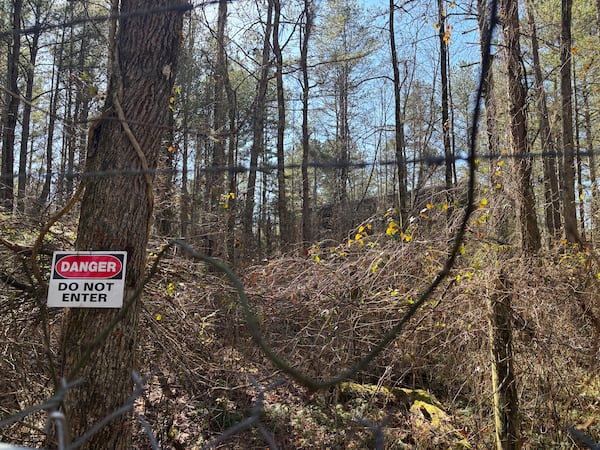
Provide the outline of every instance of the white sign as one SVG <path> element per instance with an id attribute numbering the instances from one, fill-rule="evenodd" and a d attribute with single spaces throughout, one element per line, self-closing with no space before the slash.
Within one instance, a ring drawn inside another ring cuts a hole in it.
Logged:
<path id="1" fill-rule="evenodd" d="M 52 271 L 49 282 L 48 307 L 122 308 L 125 282 L 125 272 L 127 255 L 126 251 L 104 251 L 70 252 L 56 251 L 53 256 Z"/>

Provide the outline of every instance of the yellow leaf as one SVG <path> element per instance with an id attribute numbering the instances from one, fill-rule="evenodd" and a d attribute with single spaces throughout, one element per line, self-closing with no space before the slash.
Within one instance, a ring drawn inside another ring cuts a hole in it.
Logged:
<path id="1" fill-rule="evenodd" d="M 585 194 L 581 193 L 579 195 L 579 200 L 582 201 L 584 200 L 584 195 Z"/>
<path id="2" fill-rule="evenodd" d="M 161 314 L 157 314 L 155 318 L 157 321 L 161 321 L 162 320 L 162 316 Z"/>
<path id="3" fill-rule="evenodd" d="M 434 207 L 435 206 L 429 203 L 427 203 L 426 208 L 429 209 L 433 209 Z"/>
<path id="4" fill-rule="evenodd" d="M 577 54 L 579 49 L 578 46 L 573 46 L 571 49 L 572 54 L 575 54 L 573 55 Z"/>
<path id="5" fill-rule="evenodd" d="M 175 148 L 173 145 L 169 145 L 168 149 L 167 149 L 170 153 L 174 152 Z"/>
<path id="6" fill-rule="evenodd" d="M 447 203 L 446 203 L 442 205 L 441 209 L 445 211 L 448 210 L 449 207 Z"/>
<path id="7" fill-rule="evenodd" d="M 386 232 L 386 234 L 390 236 L 394 236 L 398 233 L 399 229 L 398 225 L 393 221 L 391 221 L 388 225 Z"/>

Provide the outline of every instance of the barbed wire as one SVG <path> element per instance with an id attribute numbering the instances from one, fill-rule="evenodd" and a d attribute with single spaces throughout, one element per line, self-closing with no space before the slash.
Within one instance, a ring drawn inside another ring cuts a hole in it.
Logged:
<path id="1" fill-rule="evenodd" d="M 60 177 L 66 180 L 87 179 L 100 177 L 154 175 L 195 174 L 232 173 L 236 174 L 249 172 L 253 170 L 260 173 L 270 174 L 278 170 L 279 166 L 274 163 L 264 163 L 256 166 L 242 165 L 207 166 L 198 168 L 192 168 L 185 170 L 178 168 L 161 168 L 144 170 L 135 168 L 98 170 L 92 171 L 70 171 L 64 172 L 54 171 L 50 172 L 53 178 Z M 593 156 L 600 156 L 600 150 L 586 151 L 570 152 L 552 151 L 525 153 L 477 154 L 476 164 L 486 161 L 501 160 L 520 160 L 525 159 L 530 160 L 550 158 L 562 158 L 566 156 L 578 156 L 582 158 Z M 347 162 L 327 161 L 313 161 L 306 164 L 308 168 L 324 170 L 336 170 L 344 168 L 355 169 L 366 169 L 376 167 L 397 166 L 398 162 L 395 158 L 387 160 L 379 160 Z M 440 155 L 408 159 L 403 162 L 408 166 L 421 164 L 432 167 L 444 166 L 447 162 L 454 163 L 470 163 L 468 155 L 458 155 L 450 157 Z M 290 163 L 283 166 L 284 170 L 298 170 L 303 168 L 303 163 Z M 40 174 L 30 174 L 24 175 L 28 179 L 35 178 L 44 179 L 48 174 L 44 171 Z M 11 175 L 0 176 L 0 180 L 18 179 L 22 176 L 16 172 Z"/>

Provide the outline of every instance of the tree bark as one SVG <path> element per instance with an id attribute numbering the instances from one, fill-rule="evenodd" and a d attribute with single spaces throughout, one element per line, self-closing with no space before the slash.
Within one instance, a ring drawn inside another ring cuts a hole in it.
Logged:
<path id="1" fill-rule="evenodd" d="M 519 221 L 521 233 L 521 246 L 524 252 L 533 253 L 540 249 L 541 243 L 535 208 L 535 200 L 531 180 L 532 162 L 527 137 L 526 106 L 526 90 L 524 84 L 520 46 L 519 41 L 520 35 L 518 9 L 518 0 L 501 0 L 501 8 L 504 13 L 503 30 L 507 63 L 507 76 L 512 154 L 517 156 L 515 160 L 517 183 L 517 193 L 519 208 Z"/>
<path id="2" fill-rule="evenodd" d="M 590 241 L 594 242 L 594 236 L 597 232 L 600 226 L 600 217 L 598 217 L 599 212 L 598 197 L 598 190 L 597 169 L 595 160 L 591 113 L 589 102 L 589 93 L 586 87 L 584 87 L 583 97 L 584 105 L 583 111 L 584 117 L 584 124 L 586 135 L 586 145 L 588 153 L 589 175 L 590 179 L 591 201 L 591 211 L 592 225 L 590 228 Z"/>
<path id="3" fill-rule="evenodd" d="M 562 0 L 561 7 L 561 19 L 560 76 L 561 106 L 562 140 L 563 153 L 562 196 L 562 201 L 565 236 L 568 242 L 575 243 L 579 242 L 575 200 L 575 150 L 573 132 L 573 118 L 571 76 L 572 55 L 571 51 L 572 43 L 571 34 L 572 0 Z"/>
<path id="4" fill-rule="evenodd" d="M 445 162 L 445 184 L 448 206 L 452 203 L 451 191 L 453 184 L 453 168 L 454 164 L 450 138 L 450 129 L 451 125 L 449 115 L 448 73 L 447 75 L 448 57 L 447 46 L 449 37 L 447 34 L 446 18 L 444 9 L 443 0 L 438 0 L 438 22 L 439 28 L 438 32 L 440 53 L 441 100 L 442 128 L 442 132 Z M 451 207 L 447 210 L 450 214 Z"/>
<path id="5" fill-rule="evenodd" d="M 314 12 L 313 0 L 304 0 L 304 32 L 302 37 L 300 53 L 300 63 L 302 75 L 302 166 L 301 170 L 302 174 L 302 240 L 304 248 L 308 248 L 312 238 L 312 222 L 309 173 L 308 168 L 310 152 L 310 147 L 308 121 L 308 114 L 310 87 L 309 83 L 307 62 L 308 54 L 308 47 L 313 24 Z"/>
<path id="6" fill-rule="evenodd" d="M 284 143 L 286 118 L 283 77 L 283 58 L 281 46 L 279 40 L 279 28 L 281 17 L 281 4 L 280 0 L 273 0 L 274 4 L 273 39 L 273 46 L 276 62 L 276 78 L 277 100 L 278 115 L 277 128 L 277 169 L 278 199 L 277 203 L 279 220 L 279 234 L 282 247 L 285 249 L 289 243 L 294 242 L 294 233 L 292 232 L 290 216 L 287 203 L 286 192 L 285 165 Z"/>
<path id="7" fill-rule="evenodd" d="M 401 230 L 407 226 L 406 220 L 408 215 L 407 208 L 407 168 L 405 154 L 405 145 L 404 120 L 402 108 L 400 71 L 398 65 L 398 60 L 395 35 L 395 0 L 390 0 L 389 7 L 389 24 L 390 46 L 393 71 L 394 107 L 395 139 L 395 154 L 397 170 L 398 184 L 398 201 L 400 224 Z"/>
<path id="8" fill-rule="evenodd" d="M 500 450 L 516 450 L 522 447 L 519 436 L 518 398 L 513 365 L 511 295 L 507 280 L 502 273 L 495 284 L 495 291 L 487 296 L 489 320 L 489 337 L 492 367 L 492 388 L 494 395 L 493 401 L 494 405 L 496 448 Z"/>
<path id="9" fill-rule="evenodd" d="M 26 70 L 26 81 L 25 98 L 23 110 L 22 128 L 19 157 L 19 171 L 17 197 L 17 211 L 21 213 L 25 213 L 26 201 L 27 171 L 28 151 L 31 121 L 32 104 L 36 61 L 39 48 L 39 41 L 40 33 L 36 32 L 32 35 L 29 47 L 29 59 Z M 39 24 L 39 11 L 36 11 L 36 24 Z"/>
<path id="10" fill-rule="evenodd" d="M 538 98 L 539 117 L 542 152 L 548 154 L 543 157 L 543 162 L 545 209 L 545 218 L 546 226 L 550 235 L 555 238 L 560 237 L 561 229 L 560 204 L 560 195 L 558 187 L 557 167 L 555 154 L 556 152 L 556 147 L 550 124 L 543 77 L 540 63 L 539 52 L 539 48 L 533 10 L 533 6 L 531 0 L 527 0 L 527 8 L 532 45 L 533 69 Z"/>
<path id="11" fill-rule="evenodd" d="M 260 72 L 253 116 L 253 137 L 250 158 L 250 165 L 248 179 L 248 184 L 243 219 L 245 246 L 244 250 L 247 255 L 251 255 L 254 238 L 254 216 L 257 172 L 259 156 L 264 150 L 264 132 L 266 97 L 268 79 L 268 75 L 270 67 L 270 43 L 272 28 L 273 4 L 273 0 L 269 0 L 267 15 L 265 26 L 265 34 L 263 43 Z"/>
<path id="12" fill-rule="evenodd" d="M 189 9 L 183 0 L 123 0 L 117 40 L 118 57 L 110 81 L 104 115 L 95 123 L 88 146 L 87 172 L 153 169 L 157 167 L 163 130 L 168 125 L 169 103 L 180 44 L 184 9 Z M 96 422 L 121 406 L 132 392 L 131 370 L 135 368 L 135 355 L 139 302 L 136 298 L 107 339 L 96 349 L 94 339 L 115 317 L 119 310 L 69 309 L 63 324 L 63 353 L 64 373 L 69 380 L 81 379 L 84 384 L 70 391 L 65 406 L 72 437 L 80 436 Z M 130 174 L 88 178 L 82 203 L 76 246 L 77 250 L 127 250 L 127 264 L 125 305 L 142 281 L 147 257 L 147 243 L 153 209 L 152 178 L 147 173 L 138 175 Z M 131 423 L 128 416 L 121 416 L 103 427 L 82 449 L 131 449 Z M 80 371 L 76 371 L 81 357 L 88 348 L 96 350 Z M 173 8 L 156 14 L 132 15 L 128 12 L 158 8 Z M 121 123 L 118 116 L 119 105 L 128 123 Z M 140 145 L 141 155 L 134 149 L 134 139 Z M 124 131 L 128 124 L 133 138 Z"/>
<path id="13" fill-rule="evenodd" d="M 11 45 L 7 60 L 6 101 L 2 117 L 2 155 L 0 167 L 0 205 L 10 212 L 13 210 L 14 194 L 14 146 L 18 112 L 20 101 L 18 90 L 19 63 L 21 35 L 20 33 L 21 23 L 22 0 L 13 0 L 12 26 L 14 31 Z"/>
<path id="14" fill-rule="evenodd" d="M 65 42 L 65 32 L 66 28 L 63 28 L 61 42 L 57 53 L 54 57 L 52 79 L 52 91 L 50 99 L 48 124 L 47 128 L 46 151 L 46 168 L 44 182 L 41 193 L 38 198 L 38 205 L 40 212 L 49 198 L 52 183 L 54 152 L 54 136 L 60 90 L 61 77 L 63 66 L 63 58 Z"/>

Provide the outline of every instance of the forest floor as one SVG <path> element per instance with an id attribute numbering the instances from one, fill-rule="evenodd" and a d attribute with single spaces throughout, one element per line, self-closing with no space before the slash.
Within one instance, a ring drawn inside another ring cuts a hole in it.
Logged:
<path id="1" fill-rule="evenodd" d="M 452 271 L 377 357 L 345 382 L 325 389 L 308 389 L 278 369 L 253 340 L 238 293 L 223 274 L 179 251 L 166 252 L 144 293 L 140 330 L 138 371 L 146 380 L 146 394 L 137 401 L 135 410 L 147 420 L 163 449 L 198 449 L 209 443 L 217 448 L 257 449 L 275 445 L 280 449 L 445 448 L 493 448 L 494 429 L 486 300 L 495 295 L 509 296 L 512 306 L 514 364 L 519 396 L 520 427 L 524 448 L 579 448 L 566 427 L 573 424 L 589 436 L 600 436 L 599 405 L 600 270 L 594 249 L 577 249 L 558 242 L 555 249 L 530 258 L 518 256 L 510 247 L 486 238 L 485 229 L 471 228 Z M 383 219 L 374 219 L 353 231 L 348 242 L 315 245 L 306 257 L 284 255 L 256 265 L 235 268 L 260 326 L 260 333 L 274 352 L 305 375 L 320 380 L 335 377 L 373 350 L 392 327 L 397 326 L 437 275 L 448 255 L 452 234 L 438 225 L 433 211 L 405 234 L 395 233 Z M 35 224 L 17 224 L 5 217 L 0 232 L 1 315 L 0 419 L 52 396 L 47 357 L 57 358 L 62 310 L 51 310 L 49 327 L 53 348 L 45 348 L 38 295 L 23 288 L 32 283 L 28 250 L 33 245 Z M 35 413 L 14 425 L 0 429 L 0 441 L 35 446 L 43 442 L 44 413 Z M 40 257 L 42 273 L 47 273 L 52 249 L 71 250 L 74 237 L 74 227 L 55 225 L 46 239 Z M 147 258 L 151 264 L 167 240 L 154 239 Z M 141 426 L 136 438 L 136 449 L 152 448 Z M 498 278 L 506 279 L 505 288 L 499 289 Z"/>

